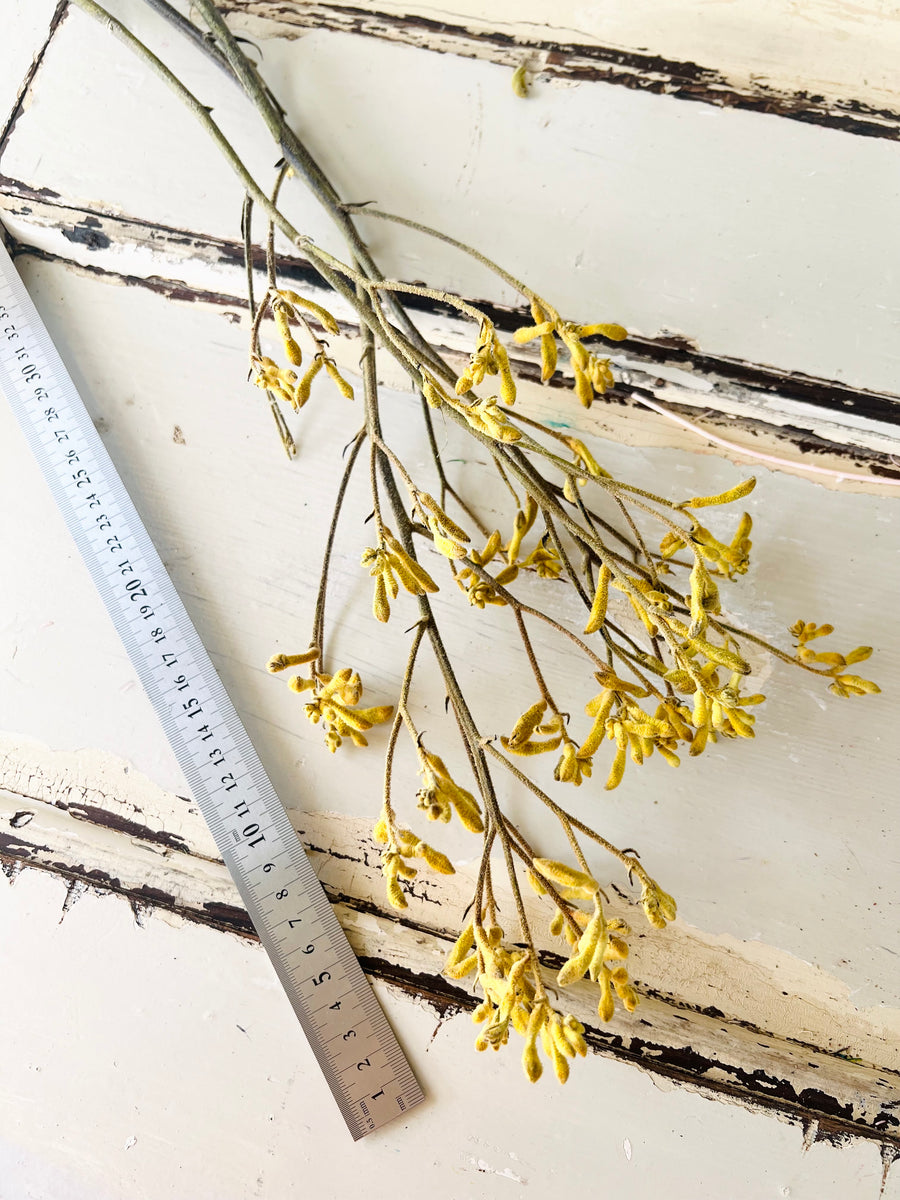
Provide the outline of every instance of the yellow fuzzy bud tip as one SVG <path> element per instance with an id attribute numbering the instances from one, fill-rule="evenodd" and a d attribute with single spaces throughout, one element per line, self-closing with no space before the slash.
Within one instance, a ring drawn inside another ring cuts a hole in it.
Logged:
<path id="1" fill-rule="evenodd" d="M 608 600 L 608 589 L 612 574 L 610 568 L 604 563 L 600 568 L 593 602 L 584 632 L 587 634 L 597 632 L 602 626 L 605 620 Z"/>
<path id="2" fill-rule="evenodd" d="M 314 680 L 304 678 L 301 676 L 294 676 L 287 682 L 290 689 L 298 693 L 314 689 L 316 685 Z"/>
<path id="3" fill-rule="evenodd" d="M 427 863 L 431 868 L 439 873 L 449 875 L 455 873 L 455 869 L 447 856 L 428 845 L 424 843 L 420 843 L 418 850 L 419 855 L 424 858 Z"/>
<path id="4" fill-rule="evenodd" d="M 324 365 L 324 360 L 321 355 L 317 355 L 294 389 L 294 402 L 297 409 L 302 408 L 309 398 L 313 380 Z"/>
<path id="5" fill-rule="evenodd" d="M 538 895 L 547 895 L 547 890 L 544 884 L 538 876 L 530 869 L 528 869 L 526 875 L 529 884 Z"/>
<path id="6" fill-rule="evenodd" d="M 316 315 L 326 330 L 336 336 L 340 331 L 337 321 L 331 313 L 316 303 L 303 297 L 294 291 L 286 290 L 279 294 L 293 305 L 298 305 L 310 311 Z"/>
<path id="7" fill-rule="evenodd" d="M 290 667 L 304 664 L 313 661 L 319 657 L 319 647 L 310 647 L 310 649 L 300 654 L 291 655 L 281 654 L 274 655 L 267 664 L 267 670 L 271 673 L 277 673 Z"/>
<path id="8" fill-rule="evenodd" d="M 555 372 L 557 363 L 557 350 L 555 341 L 552 335 L 548 333 L 541 337 L 541 356 L 542 372 L 541 376 L 542 382 L 546 382 L 551 379 Z"/>
<path id="9" fill-rule="evenodd" d="M 303 360 L 301 347 L 292 336 L 283 337 L 283 344 L 286 356 L 291 363 L 296 366 L 301 366 Z"/>
<path id="10" fill-rule="evenodd" d="M 439 387 L 428 376 L 423 376 L 421 386 L 423 395 L 430 407 L 439 408 L 443 402 L 445 398 Z"/>
<path id="11" fill-rule="evenodd" d="M 447 959 L 447 966 L 453 966 L 460 962 L 467 956 L 474 945 L 474 931 L 473 922 L 469 922 L 461 933 L 450 952 Z"/>
<path id="12" fill-rule="evenodd" d="M 581 327 L 578 332 L 580 337 L 584 337 L 601 336 L 609 340 L 616 341 L 621 341 L 627 338 L 627 330 L 622 326 L 616 323 L 601 323 Z"/>
<path id="13" fill-rule="evenodd" d="M 532 1083 L 537 1082 L 541 1076 L 543 1071 L 542 1065 L 539 1059 L 536 1046 L 532 1044 L 526 1044 L 523 1053 L 522 1061 L 524 1070 L 527 1077 Z"/>
<path id="14" fill-rule="evenodd" d="M 343 377 L 340 373 L 335 363 L 330 359 L 324 359 L 325 370 L 343 396 L 350 400 L 354 400 L 354 391 L 352 387 Z"/>
<path id="15" fill-rule="evenodd" d="M 613 790 L 620 784 L 624 775 L 627 760 L 626 749 L 623 747 L 619 747 L 615 757 L 605 786 L 607 790 Z"/>
<path id="16" fill-rule="evenodd" d="M 376 580 L 373 598 L 373 614 L 379 622 L 385 623 L 389 620 L 391 611 L 389 602 L 387 596 L 385 580 L 383 575 L 379 575 Z"/>
<path id="17" fill-rule="evenodd" d="M 522 62 L 514 73 L 511 81 L 512 89 L 515 95 L 520 98 L 527 98 L 528 94 L 527 71 L 527 62 Z"/>
<path id="18" fill-rule="evenodd" d="M 597 890 L 599 886 L 593 877 L 583 872 L 558 861 L 539 858 L 534 860 L 534 866 L 544 876 L 553 882 L 562 886 L 589 890 L 593 892 Z"/>
<path id="19" fill-rule="evenodd" d="M 756 483 L 755 476 L 750 478 L 722 493 L 710 496 L 696 497 L 682 503 L 676 507 L 693 509 L 710 506 L 724 505 L 747 496 L 754 490 Z"/>

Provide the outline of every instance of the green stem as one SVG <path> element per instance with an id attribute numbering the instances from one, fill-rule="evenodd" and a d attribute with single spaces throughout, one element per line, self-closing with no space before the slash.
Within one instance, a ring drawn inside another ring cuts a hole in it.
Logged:
<path id="1" fill-rule="evenodd" d="M 382 275 L 335 189 L 318 163 L 284 119 L 285 114 L 255 67 L 246 57 L 215 5 L 208 0 L 197 0 L 196 6 L 216 38 L 215 54 L 226 60 L 235 78 L 262 117 L 292 168 L 302 177 L 341 232 L 363 270 L 370 278 L 377 279 Z M 407 336 L 428 361 L 437 357 L 400 304 L 392 306 Z M 178 22 L 182 32 L 189 32 Z"/>
<path id="2" fill-rule="evenodd" d="M 446 508 L 446 496 L 450 495 L 469 519 L 486 539 L 490 534 L 484 523 L 465 500 L 450 483 L 446 475 L 437 442 L 431 410 L 424 396 L 420 392 L 420 398 L 424 422 L 434 465 L 438 475 L 440 490 L 440 504 L 442 508 Z"/>
<path id="3" fill-rule="evenodd" d="M 395 815 L 391 802 L 391 786 L 393 761 L 400 728 L 404 722 L 409 693 L 417 656 L 426 628 L 425 623 L 420 621 L 416 627 L 401 685 L 400 696 L 389 736 L 385 759 L 383 783 L 383 809 L 392 835 L 396 836 Z"/>
<path id="4" fill-rule="evenodd" d="M 506 756 L 501 753 L 489 742 L 485 742 L 482 747 L 498 761 L 549 808 L 562 821 L 567 822 L 585 836 L 592 840 L 621 862 L 627 869 L 637 875 L 642 881 L 649 880 L 648 874 L 637 859 L 625 853 L 554 801 L 545 793 L 526 775 L 517 768 Z"/>
<path id="5" fill-rule="evenodd" d="M 343 205 L 345 211 L 356 211 L 365 218 L 371 217 L 408 227 L 454 247 L 476 260 L 502 279 L 521 295 L 529 299 L 537 300 L 545 309 L 551 307 L 526 285 L 479 251 L 463 242 L 419 222 L 394 214 L 388 213 L 368 205 Z"/>
<path id="6" fill-rule="evenodd" d="M 255 204 L 262 208 L 294 244 L 301 240 L 301 235 L 271 203 L 269 199 L 256 183 L 251 174 L 217 124 L 211 117 L 210 112 L 149 48 L 108 12 L 93 0 L 72 0 L 73 4 L 106 26 L 110 32 L 141 58 L 146 64 L 190 110 L 204 128 L 241 181 L 244 188 Z"/>
<path id="7" fill-rule="evenodd" d="M 277 266 L 275 250 L 275 222 L 270 218 L 268 225 L 268 229 L 266 249 L 266 258 L 269 289 L 274 292 L 277 288 Z M 273 208 L 277 207 L 280 190 L 289 169 L 288 163 L 283 163 L 278 172 L 271 196 L 271 201 Z"/>
<path id="8" fill-rule="evenodd" d="M 354 438 L 348 459 L 341 480 L 328 532 L 321 570 L 313 623 L 313 644 L 319 648 L 319 657 L 316 661 L 315 671 L 320 673 L 324 670 L 323 659 L 324 624 L 328 577 L 332 552 L 339 519 L 349 481 L 360 449 L 365 438 L 366 429 L 361 429 Z"/>
<path id="9" fill-rule="evenodd" d="M 534 948 L 523 905 L 508 837 L 487 762 L 481 745 L 482 740 L 460 686 L 436 622 L 428 595 L 419 595 L 417 600 L 422 618 L 426 624 L 433 651 L 447 688 L 449 697 L 467 744 L 471 750 L 476 777 L 491 826 L 495 829 L 500 839 L 523 936 L 534 955 Z M 379 445 L 380 470 L 396 524 L 398 540 L 410 556 L 415 558 L 410 521 L 393 475 L 389 458 Z M 367 407 L 367 418 L 375 438 L 382 441 L 374 376 L 369 384 L 364 373 L 364 389 Z M 364 361 L 366 356 L 366 341 L 371 345 L 371 331 L 364 331 Z"/>
<path id="10" fill-rule="evenodd" d="M 542 698 L 559 721 L 560 731 L 564 733 L 565 728 L 562 715 L 549 690 L 538 662 L 521 612 L 518 606 L 513 606 L 513 613 L 527 658 Z"/>
<path id="11" fill-rule="evenodd" d="M 572 585 L 586 607 L 590 610 L 592 603 L 591 597 L 586 592 L 571 562 L 550 515 L 545 510 L 541 510 L 542 518 L 554 548 L 562 563 Z"/>

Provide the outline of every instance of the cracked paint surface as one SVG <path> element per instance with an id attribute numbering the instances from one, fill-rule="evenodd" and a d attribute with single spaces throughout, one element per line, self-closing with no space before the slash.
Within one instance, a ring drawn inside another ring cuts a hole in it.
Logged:
<path id="1" fill-rule="evenodd" d="M 598 1026 L 587 993 L 572 993 L 593 1053 L 564 1091 L 526 1089 L 515 1055 L 472 1055 L 471 995 L 439 975 L 471 883 L 471 847 L 452 846 L 458 878 L 416 881 L 403 922 L 386 909 L 368 827 L 376 788 L 366 762 L 345 759 L 337 782 L 291 704 L 263 673 L 273 637 L 290 640 L 309 598 L 302 554 L 267 537 L 271 507 L 298 513 L 313 540 L 324 471 L 311 460 L 301 485 L 273 455 L 239 385 L 245 365 L 234 188 L 158 107 L 148 129 L 145 82 L 63 6 L 35 3 L 0 50 L 7 119 L 0 145 L 4 219 L 26 252 L 18 260 L 53 333 L 87 390 L 93 414 L 286 801 L 328 891 L 432 1098 L 407 1124 L 349 1154 L 328 1097 L 179 771 L 18 443 L 0 416 L 0 540 L 14 563 L 0 609 L 0 933 L 9 980 L 3 1003 L 10 1028 L 0 1089 L 0 1191 L 71 1200 L 182 1200 L 186 1178 L 197 1200 L 320 1194 L 350 1194 L 364 1169 L 372 1198 L 396 1196 L 397 1162 L 438 1200 L 582 1187 L 585 1171 L 602 1162 L 607 1185 L 650 1200 L 664 1179 L 675 1200 L 896 1198 L 900 1079 L 891 812 L 884 800 L 890 740 L 859 716 L 805 690 L 772 705 L 765 756 L 707 763 L 710 801 L 679 777 L 650 777 L 604 806 L 604 830 L 647 833 L 685 915 L 664 937 L 637 938 L 633 956 L 642 1003 L 633 1020 Z M 531 266 L 577 305 L 595 301 L 596 279 L 639 334 L 622 368 L 630 386 L 785 453 L 871 472 L 871 495 L 830 494 L 808 482 L 760 472 L 760 556 L 743 596 L 766 634 L 827 598 L 845 628 L 872 642 L 897 593 L 896 563 L 885 550 L 897 517 L 876 480 L 897 468 L 896 369 L 878 231 L 888 210 L 900 105 L 879 75 L 879 52 L 893 65 L 898 23 L 872 5 L 754 4 L 754 19 L 795 37 L 735 39 L 748 6 L 706 2 L 702 20 L 678 21 L 678 7 L 645 0 L 614 13 L 537 12 L 528 1 L 492 12 L 492 27 L 465 1 L 452 13 L 362 0 L 357 6 L 240 4 L 257 33 L 302 19 L 265 50 L 268 64 L 313 133 L 330 128 L 340 160 L 389 113 L 398 124 L 368 184 L 386 206 L 436 218 L 456 178 L 470 198 L 455 232 L 476 242 L 485 226 L 520 240 L 516 196 L 535 196 L 508 177 L 508 160 L 535 161 L 579 199 L 549 197 L 555 233 Z M 560 423 L 601 437 L 610 468 L 673 474 L 687 494 L 733 483 L 732 467 L 670 448 L 685 444 L 623 400 Z M 501 329 L 514 321 L 507 296 L 447 259 L 415 253 L 397 260 L 411 277 L 439 268 L 462 295 L 486 297 Z M 440 110 L 443 133 L 412 177 L 391 158 Z M 367 656 L 366 632 L 344 619 L 340 647 L 359 654 L 374 687 L 390 692 L 394 677 Z M 158 139 L 172 169 L 164 182 L 134 166 L 137 129 Z M 509 94 L 508 73 L 524 52 L 535 53 L 539 87 L 524 107 Z M 437 311 L 421 310 L 424 328 L 453 353 L 469 334 Z M 523 400 L 552 412 L 560 401 L 523 358 Z M 897 646 L 885 645 L 876 660 L 888 707 L 900 689 Z M 646 218 L 645 198 L 662 178 L 676 236 Z M 236 98 L 204 80 L 239 140 L 249 135 Z M 272 484 L 264 501 L 232 471 L 238 440 L 251 476 Z M 354 370 L 353 326 L 345 313 L 336 358 Z M 111 107 L 97 64 L 130 84 Z M 336 565 L 350 594 L 359 554 L 352 545 Z M 627 916 L 634 896 L 619 879 L 612 908 Z M 310 405 L 310 436 L 338 445 Z M 808 283 L 823 240 L 837 255 Z M 312 284 L 306 264 L 286 258 L 291 277 Z M 436 721 L 443 697 L 425 692 L 423 708 Z M 869 574 L 865 604 L 846 584 Z M 212 367 L 191 348 L 216 345 Z M 449 92 L 459 121 L 443 119 Z M 85 128 L 101 140 L 86 156 Z M 549 969 L 560 948 L 541 945 Z"/>

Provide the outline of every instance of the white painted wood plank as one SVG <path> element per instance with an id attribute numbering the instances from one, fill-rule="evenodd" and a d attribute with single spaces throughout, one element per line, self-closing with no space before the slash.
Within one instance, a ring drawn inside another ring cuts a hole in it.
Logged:
<path id="1" fill-rule="evenodd" d="M 4 0 L 3 13 L 4 35 L 0 42 L 0 136 L 8 132 L 8 126 L 20 101 L 27 105 L 30 97 L 26 94 L 29 77 L 59 17 L 57 0 Z"/>
<path id="2" fill-rule="evenodd" d="M 572 388 L 571 370 L 563 363 L 551 389 L 539 386 L 540 365 L 535 347 L 507 343 L 511 361 L 520 377 L 520 397 L 532 415 L 551 415 L 562 406 L 579 426 L 631 444 L 671 445 L 722 453 L 721 448 L 639 403 L 638 396 L 699 414 L 702 429 L 747 450 L 728 454 L 732 461 L 754 464 L 756 454 L 773 454 L 783 469 L 814 475 L 826 486 L 892 492 L 896 486 L 881 481 L 900 478 L 895 458 L 900 452 L 900 398 L 857 391 L 833 383 L 691 353 L 683 347 L 672 349 L 633 337 L 610 350 L 620 385 L 588 414 L 562 394 Z M 110 283 L 143 281 L 150 290 L 186 301 L 192 298 L 237 312 L 244 307 L 245 276 L 242 247 L 236 242 L 196 235 L 47 201 L 36 196 L 0 196 L 0 215 L 11 236 L 29 249 L 106 278 Z M 433 309 L 412 311 L 418 327 L 433 344 L 464 359 L 472 344 L 472 322 Z M 356 336 L 359 321 L 354 311 L 323 285 L 313 297 L 333 310 L 349 335 Z M 495 305 L 490 314 L 512 327 L 529 317 Z M 307 262 L 295 255 L 282 259 L 282 269 L 304 272 L 304 287 L 311 271 Z M 400 369 L 384 366 L 399 387 L 407 386 Z M 258 270 L 258 288 L 265 288 L 264 273 Z"/>
<path id="3" fill-rule="evenodd" d="M 342 12 L 347 23 L 378 25 L 379 16 L 422 26 L 417 32 L 422 44 L 441 44 L 449 25 L 489 39 L 497 35 L 510 42 L 509 55 L 515 56 L 517 42 L 535 46 L 600 46 L 646 57 L 650 76 L 653 56 L 708 68 L 733 87 L 793 95 L 818 95 L 835 102 L 852 100 L 874 108 L 897 109 L 898 93 L 895 64 L 900 45 L 900 18 L 895 6 L 876 0 L 848 4 L 825 0 L 694 0 L 636 0 L 626 5 L 601 5 L 569 0 L 550 9 L 538 0 L 493 0 L 488 6 L 473 0 L 454 0 L 453 5 L 427 4 L 412 0 L 337 0 L 295 12 L 265 0 L 229 0 L 234 19 L 259 33 L 273 26 L 287 33 L 313 22 L 338 21 Z M 531 60 L 539 70 L 544 56 L 536 52 Z"/>
<path id="4" fill-rule="evenodd" d="M 900 649 L 884 623 L 898 589 L 894 499 L 826 493 L 815 484 L 764 472 L 748 507 L 756 519 L 754 569 L 735 588 L 731 607 L 764 634 L 787 641 L 783 628 L 799 616 L 836 623 L 843 644 L 871 643 L 879 647 L 870 667 L 885 693 L 867 703 L 840 702 L 779 667 L 762 679 L 772 698 L 760 714 L 760 736 L 751 746 L 724 746 L 675 773 L 654 760 L 600 802 L 579 794 L 575 803 L 621 846 L 636 843 L 679 899 L 685 921 L 706 931 L 767 943 L 814 963 L 852 987 L 856 1004 L 896 1003 L 896 838 L 892 833 L 893 722 L 899 693 Z M 355 431 L 359 414 L 322 393 L 296 426 L 302 456 L 296 465 L 284 460 L 257 392 L 244 385 L 244 332 L 221 312 L 168 302 L 141 289 L 113 287 L 24 259 L 25 277 L 84 395 L 287 806 L 373 815 L 380 786 L 375 758 L 356 753 L 331 759 L 302 717 L 296 697 L 262 668 L 272 650 L 306 645 L 326 498 L 333 488 L 328 460 Z M 26 524 L 7 516 L 6 541 L 21 563 L 35 558 L 34 529 L 41 529 L 42 565 L 10 582 L 3 654 L 13 684 L 0 693 L 0 729 L 40 739 L 56 748 L 96 747 L 111 750 L 166 787 L 164 748 L 153 719 L 128 684 L 130 671 L 77 563 L 66 569 L 64 592 L 55 580 L 71 553 L 32 465 L 11 432 L 1 440 L 9 462 L 0 479 L 7 492 L 0 513 L 27 512 Z M 525 686 L 502 613 L 495 612 L 474 627 L 448 590 L 438 600 L 467 686 L 493 731 L 512 725 Z M 389 626 L 381 646 L 372 646 L 367 578 L 357 565 L 367 531 L 349 516 L 335 569 L 336 653 L 358 663 L 374 700 L 391 701 L 403 652 L 399 626 Z M 601 462 L 653 487 L 665 471 L 683 494 L 718 490 L 733 483 L 737 472 L 720 461 L 673 451 L 641 450 L 597 442 Z M 551 644 L 550 681 L 568 696 L 567 674 L 576 666 L 566 650 Z M 435 683 L 416 696 L 436 729 L 443 696 Z M 413 441 L 406 454 L 410 468 L 425 475 L 424 447 Z M 488 479 L 476 460 L 460 468 L 475 487 L 485 489 Z M 407 398 L 396 394 L 399 445 L 404 444 Z M 84 680 L 97 679 L 96 703 L 83 703 Z M 465 839 L 450 843 L 454 854 L 470 858 L 475 849 Z M 416 785 L 410 762 L 399 763 L 410 797 Z M 368 512 L 362 491 L 347 512 Z M 480 663 L 498 653 L 487 679 Z M 489 679 L 502 680 L 502 696 L 487 686 Z M 177 423 L 185 442 L 171 439 Z"/>
<path id="5" fill-rule="evenodd" d="M 0 879 L 0 934 L 15 987 L 4 996 L 6 1019 L 18 1035 L 6 1041 L 0 1093 L 0 1171 L 7 1194 L 45 1200 L 181 1200 L 187 1193 L 199 1200 L 351 1195 L 364 1179 L 372 1200 L 388 1200 L 410 1181 L 437 1200 L 504 1198 L 527 1187 L 537 1195 L 583 1188 L 586 1171 L 602 1172 L 605 1186 L 643 1200 L 658 1196 L 662 1179 L 672 1200 L 755 1200 L 764 1195 L 802 1200 L 877 1200 L 883 1167 L 876 1146 L 857 1142 L 836 1148 L 820 1141 L 806 1150 L 800 1129 L 728 1104 L 712 1104 L 684 1089 L 661 1088 L 630 1066 L 604 1061 L 574 1073 L 563 1091 L 548 1079 L 524 1093 L 519 1064 L 504 1053 L 478 1058 L 483 1084 L 473 1089 L 469 1019 L 441 1020 L 433 1011 L 378 988 L 430 1094 L 427 1105 L 352 1148 L 310 1053 L 259 947 L 200 928 L 174 930 L 155 918 L 137 929 L 125 904 L 84 896 L 58 924 L 64 886 L 29 871 L 11 888 Z M 881 1198 L 897 1200 L 899 1175 L 891 1173 Z"/>
<path id="6" fill-rule="evenodd" d="M 515 1054 L 474 1059 L 468 1020 L 445 1023 L 429 1044 L 435 1016 L 393 996 L 390 1010 L 434 1100 L 423 1113 L 352 1153 L 316 1070 L 260 951 L 224 934 L 152 921 L 136 931 L 125 903 L 83 897 L 56 926 L 63 887 L 26 871 L 12 889 L 0 882 L 0 934 L 14 986 L 6 1008 L 14 1038 L 0 1084 L 0 1185 L 39 1197 L 174 1196 L 216 1197 L 348 1193 L 365 1171 L 372 1195 L 397 1195 L 397 1161 L 434 1195 L 504 1196 L 515 1186 L 578 1187 L 595 1161 L 608 1185 L 649 1200 L 665 1181 L 674 1200 L 754 1199 L 765 1189 L 795 1198 L 877 1194 L 882 1171 L 873 1146 L 804 1149 L 798 1130 L 685 1092 L 659 1093 L 639 1071 L 593 1058 L 554 1099 L 553 1122 L 523 1083 Z M 328 462 L 360 418 L 321 393 L 303 414 L 301 463 L 284 463 L 257 393 L 243 385 L 245 334 L 236 309 L 168 304 L 159 296 L 79 278 L 60 267 L 21 260 L 28 280 L 290 809 L 336 810 L 337 854 L 351 845 L 377 802 L 378 769 L 366 755 L 329 760 L 290 693 L 261 669 L 270 650 L 306 642 L 314 570 L 310 542 L 319 543 L 330 489 Z M 621 843 L 635 841 L 681 904 L 680 945 L 695 946 L 671 972 L 674 988 L 693 1002 L 703 991 L 689 963 L 740 960 L 718 985 L 827 1041 L 844 1022 L 873 1059 L 897 998 L 895 866 L 891 794 L 900 656 L 895 638 L 871 665 L 887 694 L 868 705 L 848 706 L 802 689 L 773 692 L 756 746 L 727 747 L 674 775 L 654 762 L 603 803 L 603 830 Z M 8 416 L 0 415 L 0 541 L 17 564 L 0 604 L 0 725 L 12 806 L 25 788 L 41 789 L 47 839 L 153 879 L 151 849 L 136 835 L 98 834 L 82 816 L 94 795 L 112 815 L 203 844 L 189 805 L 162 792 L 184 790 L 155 722 Z M 754 503 L 757 560 L 735 606 L 773 636 L 800 613 L 834 621 L 848 641 L 884 643 L 897 589 L 896 504 L 881 497 L 826 494 L 818 485 L 764 472 Z M 115 127 L 96 80 L 130 70 L 112 43 L 79 33 L 72 45 L 86 57 L 84 105 L 72 103 L 75 59 L 60 56 L 17 133 L 11 154 L 32 155 L 27 181 L 112 205 L 133 195 L 136 215 L 193 227 L 233 237 L 235 189 L 217 206 L 220 174 L 186 143 L 168 160 L 184 189 L 165 198 L 130 152 L 143 105 L 118 104 Z M 863 308 L 848 332 L 837 301 L 886 300 L 881 256 L 865 258 L 839 297 L 828 293 L 809 313 L 822 326 L 799 343 L 781 328 L 733 332 L 736 292 L 720 283 L 727 252 L 701 279 L 724 303 L 716 347 L 765 346 L 761 361 L 842 362 L 887 386 L 892 315 L 872 333 Z M 428 149 L 428 188 L 397 195 L 433 221 L 468 181 L 475 195 L 529 147 L 499 68 L 454 63 L 405 132 L 426 129 L 459 83 L 503 115 L 460 185 Z M 484 717 L 508 726 L 523 679 L 499 613 L 471 636 L 446 591 L 439 600 Z M 277 46 L 285 72 L 306 69 L 311 87 L 329 71 L 357 102 L 386 82 L 435 83 L 433 56 L 414 50 L 369 58 L 317 34 L 305 59 Z M 811 231 L 779 226 L 789 297 L 770 310 L 782 323 L 811 292 L 797 283 L 805 256 L 837 228 L 844 166 L 888 198 L 896 158 L 862 159 L 828 151 L 835 197 L 815 191 Z M 367 532 L 351 522 L 336 567 L 337 650 L 361 662 L 374 695 L 390 700 L 400 660 L 385 658 L 351 600 L 369 592 L 357 560 Z M 735 481 L 732 468 L 698 455 L 602 444 L 603 462 L 651 484 L 676 471 L 679 491 L 714 490 Z M 68 751 L 75 807 L 57 808 L 42 768 L 48 753 L 21 744 L 29 737 Z M 752 193 L 757 233 L 775 219 L 797 176 L 779 166 L 773 196 Z M 184 891 L 228 898 L 228 882 L 206 860 L 181 876 Z M 403 394 L 390 394 L 397 435 L 414 470 L 424 470 Z M 62 174 L 36 161 L 41 136 L 52 157 L 74 127 L 82 140 Z M 359 945 L 393 945 L 394 927 L 374 915 L 358 921 Z M 86 115 L 107 135 L 103 171 L 95 176 L 82 133 Z M 780 138 L 777 147 L 809 166 L 827 143 Z M 475 227 L 502 211 L 524 219 L 506 195 L 464 215 Z M 440 728 L 441 689 L 427 685 L 414 699 L 435 729 Z M 687 249 L 714 243 L 711 201 L 705 225 L 682 223 Z M 437 951 L 403 934 L 396 961 L 423 962 Z M 156 146 L 170 153 L 172 110 L 154 106 Z M 555 648 L 550 682 L 564 686 L 573 661 Z M 224 97 L 216 102 L 240 139 L 250 127 Z M 458 469 L 494 503 L 473 456 Z M 558 114 L 571 150 L 579 111 L 576 104 Z M 777 1011 L 777 975 L 790 980 L 791 1012 Z M 335 150 L 346 153 L 373 135 L 359 124 Z M 866 197 L 869 238 L 888 205 Z M 410 798 L 416 783 L 411 763 L 401 760 L 398 782 Z M 755 320 L 761 293 L 748 289 L 741 320 Z M 348 885 L 364 896 L 374 880 L 354 867 Z M 150 777 L 139 780 L 97 751 L 110 751 Z M 447 270 L 462 290 L 482 290 L 459 266 Z M 564 227 L 554 251 L 573 256 L 575 234 Z M 569 277 L 544 249 L 536 270 Z M 686 315 L 709 305 L 709 294 L 671 308 Z M 572 216 L 556 190 L 544 211 Z M 590 114 L 596 131 L 615 113 L 605 105 Z M 450 850 L 461 863 L 474 852 L 460 838 Z M 596 189 L 600 173 L 567 176 Z M 338 126 L 359 112 L 341 100 Z M 341 343 L 340 361 L 351 366 L 357 350 Z M 727 126 L 701 152 L 723 148 Z M 398 270 L 423 270 L 397 252 Z M 527 830 L 541 836 L 544 823 L 526 816 Z M 613 278 L 611 303 L 629 299 Z M 854 347 L 828 345 L 838 329 Z M 595 797 L 577 799 L 597 821 Z M 765 688 L 792 683 L 776 670 Z M 754 162 L 770 165 L 759 137 Z M 332 879 L 348 879 L 335 854 Z M 143 171 L 133 193 L 127 170 Z M 814 980 L 826 991 L 817 1009 Z"/>
<path id="7" fill-rule="evenodd" d="M 584 1023 L 592 1049 L 630 1059 L 669 1080 L 683 1075 L 686 1060 L 694 1083 L 714 1091 L 723 1084 L 752 1107 L 777 1102 L 796 1120 L 798 1097 L 805 1097 L 805 1115 L 819 1117 L 833 1132 L 854 1127 L 869 1134 L 892 1128 L 900 1091 L 897 1084 L 900 1009 L 860 1008 L 848 989 L 818 969 L 762 945 L 706 935 L 679 920 L 660 936 L 644 930 L 631 902 L 613 891 L 610 912 L 637 927 L 629 967 L 641 997 L 638 1019 L 619 1012 L 608 1026 L 598 1026 L 594 990 L 586 986 L 567 990 L 566 1006 Z M 0 843 L 11 879 L 20 867 L 64 870 L 70 881 L 67 908 L 90 887 L 111 890 L 127 898 L 136 912 L 212 925 L 245 935 L 252 931 L 222 862 L 198 856 L 188 841 L 164 840 L 154 827 L 185 808 L 184 802 L 134 778 L 131 790 L 145 802 L 124 824 L 118 812 L 91 806 L 97 790 L 90 773 L 113 778 L 124 765 L 109 757 L 29 752 L 27 792 L 15 780 L 15 749 L 8 749 L 0 764 Z M 455 938 L 454 921 L 467 904 L 474 883 L 475 865 L 463 863 L 454 878 L 419 879 L 409 893 L 409 907 L 401 923 L 387 905 L 369 820 L 319 813 L 297 813 L 294 821 L 352 944 L 376 978 L 401 977 L 407 990 L 454 1011 L 470 1008 L 471 981 L 461 984 L 439 980 L 446 955 Z M 547 932 L 537 898 L 526 899 L 539 950 L 558 961 L 560 946 Z M 498 893 L 502 911 L 513 905 L 502 885 Z"/>
<path id="8" fill-rule="evenodd" d="M 348 198 L 370 200 L 430 223 L 486 250 L 574 315 L 617 319 L 638 332 L 680 331 L 704 350 L 890 392 L 900 391 L 896 265 L 900 240 L 894 215 L 900 190 L 900 146 L 749 113 L 720 111 L 598 84 L 545 88 L 528 104 L 513 97 L 506 68 L 321 30 L 299 40 L 266 42 L 264 69 L 318 155 Z M 38 95 L 2 160 L 4 174 L 35 187 L 49 187 L 74 201 L 234 239 L 238 225 L 239 191 L 187 115 L 104 31 L 74 12 L 51 46 Z M 364 226 L 388 272 L 444 285 L 459 293 L 508 301 L 508 292 L 454 252 L 370 223 Z M 255 120 L 214 68 L 187 71 L 264 182 L 273 159 Z M 181 69 L 188 59 L 176 36 L 149 21 L 141 6 L 123 1 L 119 10 Z M 298 189 L 290 209 L 312 236 L 334 244 L 324 221 Z M 149 160 L 166 165 L 148 172 Z"/>

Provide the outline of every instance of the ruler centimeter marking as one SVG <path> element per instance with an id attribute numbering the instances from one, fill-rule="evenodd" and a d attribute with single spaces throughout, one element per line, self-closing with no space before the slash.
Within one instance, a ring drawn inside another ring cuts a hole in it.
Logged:
<path id="1" fill-rule="evenodd" d="M 238 716 L 100 438 L 5 248 L 0 242 L 0 390 L 4 391 L 157 715 L 353 1137 L 359 1139 L 423 1101 L 423 1094 Z"/>

